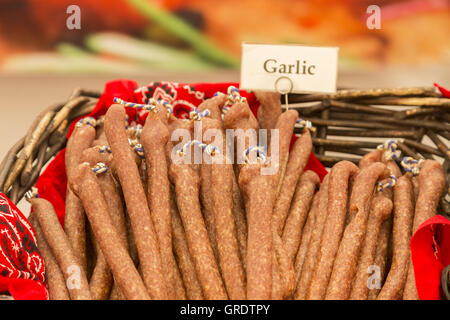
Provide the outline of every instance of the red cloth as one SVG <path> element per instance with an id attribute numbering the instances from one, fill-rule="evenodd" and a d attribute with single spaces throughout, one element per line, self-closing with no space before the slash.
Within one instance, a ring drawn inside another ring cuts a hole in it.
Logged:
<path id="1" fill-rule="evenodd" d="M 440 93 L 441 91 L 442 96 L 446 98 L 450 98 L 450 90 L 448 90 L 445 88 L 436 83 L 434 83 L 434 86 L 439 89 Z"/>
<path id="2" fill-rule="evenodd" d="M 35 234 L 29 222 L 20 211 L 4 194 L 0 193 L 0 292 L 9 292 L 16 299 L 47 299 L 47 291 L 45 285 L 45 271 L 44 262 L 37 248 Z"/>
<path id="3" fill-rule="evenodd" d="M 443 268 L 450 264 L 450 221 L 442 216 L 438 215 L 429 219 L 422 224 L 414 234 L 410 243 L 412 260 L 414 268 L 416 284 L 419 296 L 421 300 L 436 300 L 440 299 L 440 278 Z"/>

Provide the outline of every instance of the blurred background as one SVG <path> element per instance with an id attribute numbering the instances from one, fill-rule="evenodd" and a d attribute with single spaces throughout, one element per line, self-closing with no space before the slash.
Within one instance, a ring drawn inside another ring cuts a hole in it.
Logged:
<path id="1" fill-rule="evenodd" d="M 450 0 L 250 0 L 4 0 L 0 0 L 0 116 L 6 125 L 1 128 L 0 158 L 25 133 L 35 116 L 49 104 L 65 100 L 76 86 L 101 90 L 106 81 L 117 78 L 135 79 L 141 85 L 158 80 L 168 80 L 180 82 L 239 81 L 239 60 L 242 41 L 269 43 L 289 43 L 340 47 L 338 86 L 358 88 L 432 85 L 433 81 L 450 87 Z M 381 8 L 381 29 L 367 28 L 367 7 L 375 4 Z M 80 10 L 80 29 L 69 29 L 66 24 L 74 12 L 66 9 L 75 4 Z"/>

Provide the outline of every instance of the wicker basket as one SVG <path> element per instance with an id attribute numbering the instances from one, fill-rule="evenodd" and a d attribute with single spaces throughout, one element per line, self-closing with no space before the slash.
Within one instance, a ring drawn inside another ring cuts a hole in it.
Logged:
<path id="1" fill-rule="evenodd" d="M 448 185 L 450 166 L 450 152 L 442 138 L 450 140 L 450 99 L 445 99 L 431 87 L 359 90 L 340 90 L 335 94 L 288 95 L 288 108 L 297 109 L 303 119 L 311 121 L 317 129 L 313 135 L 314 153 L 325 166 L 330 167 L 338 161 L 347 160 L 357 163 L 362 156 L 389 138 L 399 139 L 398 146 L 403 155 L 419 158 L 429 159 L 433 158 L 443 160 Z M 54 104 L 39 114 L 24 137 L 11 148 L 0 165 L 0 191 L 7 195 L 14 203 L 18 203 L 36 182 L 42 169 L 66 145 L 66 135 L 71 122 L 75 119 L 92 111 L 101 93 L 83 89 L 76 89 L 66 102 Z M 443 296 L 449 299 L 448 266 L 442 274 Z M 445 195 L 440 202 L 439 212 L 450 218 L 450 205 Z"/>

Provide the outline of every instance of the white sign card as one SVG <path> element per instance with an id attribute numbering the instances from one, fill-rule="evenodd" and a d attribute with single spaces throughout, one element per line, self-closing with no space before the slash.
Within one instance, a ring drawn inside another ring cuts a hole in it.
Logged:
<path id="1" fill-rule="evenodd" d="M 277 91 L 281 93 L 311 93 L 315 92 L 328 93 L 334 93 L 336 91 L 338 56 L 338 47 L 321 47 L 313 46 L 260 44 L 242 43 L 241 76 L 240 88 L 247 90 L 254 90 Z"/>

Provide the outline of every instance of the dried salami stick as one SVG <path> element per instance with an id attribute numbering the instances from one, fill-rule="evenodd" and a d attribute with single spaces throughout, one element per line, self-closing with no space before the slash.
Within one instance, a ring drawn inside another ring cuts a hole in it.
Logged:
<path id="1" fill-rule="evenodd" d="M 300 137 L 294 144 L 288 158 L 288 162 L 286 168 L 286 170 L 279 194 L 275 201 L 275 205 L 273 215 L 273 223 L 279 235 L 282 235 L 283 230 L 295 190 L 301 175 L 303 174 L 303 170 L 310 156 L 312 148 L 312 142 L 309 130 L 304 130 L 303 134 Z"/>
<path id="2" fill-rule="evenodd" d="M 436 214 L 436 210 L 441 196 L 444 190 L 446 181 L 442 166 L 436 160 L 424 160 L 421 166 L 418 178 L 419 182 L 419 191 L 415 208 L 412 233 L 413 235 L 422 223 Z M 410 259 L 408 274 L 404 290 L 403 297 L 404 300 L 418 300 L 419 298 L 415 283 L 414 271 L 411 258 Z"/>
<path id="3" fill-rule="evenodd" d="M 321 300 L 325 298 L 326 291 L 333 267 L 334 262 L 344 230 L 347 213 L 347 206 L 349 190 L 349 180 L 354 178 L 359 172 L 358 167 L 352 163 L 347 161 L 341 161 L 333 166 L 330 173 L 328 195 L 327 218 L 323 233 L 326 237 L 322 237 L 318 258 L 307 294 L 307 299 L 316 300 Z"/>
<path id="4" fill-rule="evenodd" d="M 296 291 L 298 287 L 298 281 L 300 277 L 307 250 L 310 242 L 311 236 L 315 221 L 318 205 L 319 200 L 320 190 L 314 195 L 312 202 L 311 207 L 308 213 L 307 219 L 302 231 L 301 239 L 298 251 L 295 259 L 294 268 L 296 279 Z"/>
<path id="5" fill-rule="evenodd" d="M 256 131 L 258 128 L 258 123 L 246 101 L 241 101 L 235 103 L 224 115 L 223 121 L 225 129 L 231 129 L 235 130 L 235 144 L 236 148 L 235 157 L 238 161 L 234 163 L 239 163 L 244 155 L 242 151 L 248 150 L 249 147 L 257 145 L 257 135 Z M 238 167 L 239 171 L 242 165 L 242 163 Z"/>
<path id="6" fill-rule="evenodd" d="M 295 256 L 298 251 L 302 235 L 302 231 L 310 208 L 316 187 L 320 184 L 320 180 L 318 176 L 315 172 L 308 170 L 302 174 L 298 182 L 291 208 L 283 231 L 282 238 L 283 244 L 287 255 L 290 261 L 294 262 Z"/>
<path id="7" fill-rule="evenodd" d="M 278 263 L 276 254 L 273 254 L 272 263 L 272 288 L 271 299 L 274 300 L 283 300 L 284 292 L 284 285 L 281 272 L 279 263 Z"/>
<path id="8" fill-rule="evenodd" d="M 293 263 L 287 254 L 280 236 L 274 232 L 276 230 L 273 230 L 273 248 L 275 252 L 276 260 L 278 268 L 280 275 L 280 279 L 282 282 L 282 298 L 285 299 L 289 298 L 292 294 L 294 290 L 295 286 L 295 273 Z"/>
<path id="9" fill-rule="evenodd" d="M 183 281 L 178 265 L 175 263 L 174 269 L 175 269 L 174 275 L 175 275 L 174 279 L 175 285 L 175 299 L 178 300 L 185 300 L 187 299 L 186 290 Z"/>
<path id="10" fill-rule="evenodd" d="M 231 300 L 244 300 L 246 296 L 245 277 L 243 266 L 241 261 L 234 217 L 233 212 L 232 181 L 234 178 L 234 172 L 231 164 L 225 164 L 213 163 L 211 166 L 211 191 L 212 197 L 219 257 L 222 273 L 227 291 Z"/>
<path id="11" fill-rule="evenodd" d="M 224 105 L 227 100 L 227 96 L 223 94 L 219 94 L 214 96 L 209 99 L 205 100 L 198 106 L 197 111 L 202 112 L 208 110 L 210 114 L 209 118 L 218 120 L 222 123 L 222 109 Z"/>
<path id="12" fill-rule="evenodd" d="M 199 192 L 199 177 L 189 164 L 177 164 L 172 162 L 169 170 L 170 176 L 175 185 L 175 189 L 178 207 L 185 231 L 189 247 L 199 280 L 201 284 L 205 298 L 213 300 L 218 299 L 225 300 L 227 296 L 212 249 L 200 209 L 200 205 L 198 196 Z"/>
<path id="13" fill-rule="evenodd" d="M 389 217 L 392 211 L 392 202 L 389 196 L 388 196 L 382 192 L 378 192 L 372 199 L 371 211 L 370 211 L 367 224 L 366 233 L 362 246 L 359 260 L 349 299 L 352 300 L 367 300 L 369 291 L 367 280 L 369 276 L 368 272 L 368 268 L 374 264 L 375 256 L 377 247 L 378 239 L 383 222 Z"/>
<path id="14" fill-rule="evenodd" d="M 277 199 L 280 194 L 282 184 L 284 180 L 285 173 L 289 156 L 289 149 L 295 124 L 298 117 L 298 112 L 294 110 L 287 110 L 280 115 L 275 126 L 275 130 L 278 130 L 278 152 L 274 152 L 271 148 L 274 142 L 269 145 L 269 155 L 272 159 L 276 159 L 275 162 L 278 167 L 278 169 L 273 176 L 275 188 L 275 198 Z M 291 200 L 293 191 L 293 184 L 288 178 L 288 183 L 284 191 L 289 192 Z M 275 223 L 281 224 L 281 220 L 286 214 L 274 210 L 274 214 L 281 216 L 275 219 Z M 299 178 L 292 177 L 294 181 Z M 281 210 L 278 207 L 277 210 Z"/>
<path id="15" fill-rule="evenodd" d="M 393 240 L 393 257 L 391 267 L 385 282 L 380 292 L 377 297 L 378 300 L 397 300 L 401 298 L 408 271 L 408 266 L 410 255 L 410 242 L 412 225 L 413 221 L 414 203 L 413 188 L 409 175 L 405 175 L 399 178 L 394 188 L 394 205 Z"/>
<path id="16" fill-rule="evenodd" d="M 108 206 L 96 176 L 88 163 L 83 163 L 78 168 L 74 181 L 71 185 L 71 187 L 81 200 L 95 236 L 103 254 L 114 276 L 114 279 L 127 299 L 134 300 L 146 300 L 150 299 L 144 284 L 129 255 L 122 241 L 118 240 L 120 237 L 116 229 L 110 216 Z"/>
<path id="17" fill-rule="evenodd" d="M 64 229 L 76 255 L 79 257 L 82 268 L 86 271 L 86 241 L 85 218 L 82 205 L 80 201 L 68 187 L 67 189 L 65 205 Z M 88 124 L 83 124 L 80 121 L 80 125 L 77 124 L 67 143 L 65 158 L 66 172 L 68 179 L 68 183 L 70 183 L 73 172 L 80 163 L 80 156 L 83 151 L 91 146 L 96 134 L 95 128 Z"/>
<path id="18" fill-rule="evenodd" d="M 272 295 L 272 264 L 274 255 L 273 248 L 273 232 L 271 224 L 273 204 L 273 185 L 271 177 L 266 175 L 261 175 L 262 163 L 256 164 L 245 164 L 242 168 L 239 175 L 239 184 L 248 199 L 246 205 L 248 228 L 248 238 L 246 270 L 247 286 L 247 299 L 251 300 L 266 299 L 270 299 Z"/>
<path id="19" fill-rule="evenodd" d="M 218 249 L 219 262 L 226 289 L 231 300 L 241 300 L 245 299 L 245 277 L 240 255 L 235 222 L 233 211 L 232 182 L 235 176 L 233 167 L 226 155 L 226 151 L 223 148 L 223 137 L 220 122 L 222 120 L 203 118 L 204 142 L 212 147 L 217 147 L 216 151 L 206 152 L 202 167 L 209 167 L 210 177 L 208 191 L 212 200 L 212 207 L 215 225 L 214 226 Z M 214 139 L 208 137 L 207 132 L 215 132 Z M 212 144 L 214 143 L 219 144 L 219 146 Z"/>
<path id="20" fill-rule="evenodd" d="M 189 249 L 184 229 L 176 204 L 174 196 L 171 196 L 171 216 L 173 240 L 173 249 L 178 262 L 179 269 L 186 289 L 186 295 L 189 300 L 202 300 L 204 299 L 201 286 L 197 276 L 194 264 Z"/>
<path id="21" fill-rule="evenodd" d="M 200 197 L 202 212 L 204 218 L 205 224 L 207 230 L 214 256 L 217 262 L 219 261 L 218 244 L 216 232 L 216 225 L 214 211 L 214 206 L 212 197 L 211 192 L 211 165 L 203 163 L 200 166 Z M 221 267 L 219 264 L 219 269 Z"/>
<path id="22" fill-rule="evenodd" d="M 393 218 L 391 214 L 383 223 L 380 231 L 376 251 L 374 265 L 379 267 L 380 275 L 380 279 L 384 281 L 387 271 L 391 246 Z M 388 140 L 382 145 L 378 146 L 379 149 L 383 150 L 381 158 L 381 162 L 385 163 L 392 175 L 398 178 L 402 175 L 399 167 L 393 159 L 396 151 L 397 145 L 395 144 L 395 140 Z M 374 288 L 369 291 L 368 298 L 370 300 L 375 300 L 381 288 Z M 393 201 L 393 193 L 390 187 L 383 192 Z"/>
<path id="23" fill-rule="evenodd" d="M 158 239 L 160 253 L 165 274 L 168 298 L 175 299 L 175 259 L 173 255 L 172 246 L 170 202 L 170 183 L 168 177 L 168 165 L 165 150 L 169 137 L 169 132 L 166 125 L 151 113 L 147 117 L 141 136 L 141 142 L 143 146 L 146 161 L 148 176 L 148 199 L 151 215 Z"/>
<path id="24" fill-rule="evenodd" d="M 154 299 L 167 299 L 167 290 L 164 279 L 161 259 L 158 246 L 156 233 L 151 218 L 145 193 L 142 186 L 137 166 L 136 166 L 133 153 L 129 146 L 127 135 L 123 125 L 125 118 L 125 111 L 123 107 L 119 105 L 112 105 L 107 111 L 105 119 L 105 130 L 114 158 L 116 169 L 122 188 L 139 256 L 140 264 L 143 276 L 144 282 L 150 295 Z"/>
<path id="25" fill-rule="evenodd" d="M 239 252 L 245 267 L 246 244 L 247 238 L 247 226 L 244 209 L 238 184 L 236 180 L 236 176 L 233 173 L 232 182 L 233 211 L 235 218 L 235 226 L 239 247 Z M 207 100 L 200 105 L 198 109 L 201 110 L 211 110 L 211 120 L 207 118 L 203 119 L 203 132 L 209 129 L 214 129 L 222 135 L 222 142 L 219 143 L 221 149 L 225 151 L 228 158 L 230 157 L 230 151 L 225 146 L 225 134 L 221 114 L 221 109 L 226 100 L 226 95 L 219 95 L 215 97 Z M 213 251 L 216 245 L 217 247 L 215 236 L 215 227 L 208 228 L 210 224 L 215 226 L 214 217 L 210 218 L 211 202 L 207 197 L 211 198 L 209 190 L 209 185 L 211 185 L 210 175 L 211 174 L 209 166 L 201 166 L 201 189 L 203 209 L 206 225 L 212 241 Z M 233 167 L 227 167 L 227 170 L 233 170 Z M 207 140 L 203 141 L 208 144 L 212 142 Z M 212 118 L 216 121 L 211 121 Z"/>
<path id="26" fill-rule="evenodd" d="M 358 165 L 360 169 L 363 169 L 376 162 L 381 162 L 383 152 L 379 149 L 376 149 L 372 151 L 363 156 L 360 160 Z"/>
<path id="27" fill-rule="evenodd" d="M 343 300 L 348 299 L 351 289 L 352 280 L 355 274 L 360 251 L 366 230 L 370 205 L 375 183 L 378 179 L 383 179 L 389 176 L 389 171 L 383 163 L 376 162 L 361 170 L 355 179 L 353 187 L 353 191 L 350 197 L 349 210 L 350 222 L 346 227 L 335 259 L 325 298 L 333 300 Z"/>
<path id="28" fill-rule="evenodd" d="M 391 216 L 383 222 L 380 232 L 377 246 L 376 251 L 374 265 L 378 267 L 380 272 L 381 285 L 383 285 L 383 281 L 385 277 L 386 273 L 386 269 L 388 268 L 388 264 L 389 248 L 391 239 L 393 220 Z M 380 289 L 375 288 L 370 290 L 368 296 L 368 300 L 375 300 L 380 290 Z"/>
<path id="29" fill-rule="evenodd" d="M 269 147 L 269 154 L 274 165 L 275 172 L 271 176 L 271 177 L 275 192 L 275 199 L 277 199 L 282 183 L 289 155 L 289 148 L 295 124 L 298 117 L 298 112 L 294 110 L 288 110 L 280 115 L 274 129 L 278 131 L 278 141 L 272 141 Z M 274 252 L 276 255 L 276 260 L 279 264 L 278 270 L 281 274 L 279 278 L 283 281 L 283 298 L 291 295 L 295 285 L 294 270 L 291 260 L 287 256 L 278 229 L 280 223 L 279 220 L 283 219 L 278 217 L 277 221 L 272 217 L 273 242 Z M 277 144 L 278 144 L 276 149 L 272 149 L 272 147 Z M 285 215 L 278 211 L 278 216 Z M 274 209 L 272 215 L 276 214 Z"/>
<path id="30" fill-rule="evenodd" d="M 40 254 L 43 257 L 45 265 L 45 271 L 48 288 L 49 296 L 49 300 L 70 300 L 70 296 L 66 285 L 66 281 L 62 272 L 47 242 L 38 222 L 35 214 L 31 214 L 29 220 L 34 229 Z"/>
<path id="31" fill-rule="evenodd" d="M 119 233 L 120 240 L 127 250 L 129 250 L 124 210 L 119 188 L 110 171 L 108 171 L 98 176 L 98 183 L 99 183 L 108 206 L 109 212 L 114 225 Z M 97 261 L 92 275 L 90 279 L 90 290 L 94 300 L 103 300 L 107 298 L 110 293 L 111 285 L 113 291 L 118 290 L 116 283 L 113 284 L 112 274 L 108 265 L 98 245 L 94 240 L 94 245 L 97 250 Z M 113 164 L 113 158 L 107 145 L 95 146 L 84 151 L 81 158 L 83 162 L 88 162 L 92 168 L 99 162 L 104 163 L 109 166 Z"/>
<path id="32" fill-rule="evenodd" d="M 254 91 L 255 95 L 260 104 L 257 113 L 258 122 L 261 129 L 267 129 L 268 140 L 268 144 L 270 140 L 270 130 L 275 128 L 278 119 L 282 112 L 281 101 L 279 93 L 259 91 Z"/>
<path id="33" fill-rule="evenodd" d="M 39 198 L 32 198 L 30 201 L 35 212 L 37 219 L 49 246 L 62 272 L 63 272 L 69 294 L 72 300 L 90 300 L 91 298 L 88 282 L 84 271 L 80 264 L 78 256 L 74 252 L 68 239 L 62 228 L 52 205 L 49 201 Z"/>
<path id="34" fill-rule="evenodd" d="M 318 257 L 317 255 L 319 251 L 323 230 L 326 223 L 328 199 L 329 175 L 326 175 L 321 186 L 320 196 L 318 200 L 318 205 L 314 223 L 312 230 L 311 236 L 303 265 L 294 298 L 297 300 L 304 300 L 311 280 Z"/>
<path id="35" fill-rule="evenodd" d="M 235 219 L 236 231 L 239 247 L 240 256 L 243 264 L 244 272 L 246 269 L 247 242 L 248 235 L 246 214 L 242 197 L 240 189 L 234 174 L 232 185 L 233 209 Z"/>
<path id="36" fill-rule="evenodd" d="M 97 253 L 97 257 L 94 269 L 93 270 L 92 275 L 89 280 L 89 287 L 91 294 L 93 300 L 106 300 L 110 295 L 113 283 L 113 277 L 108 264 L 100 248 L 96 239 L 93 242 L 94 248 Z"/>

